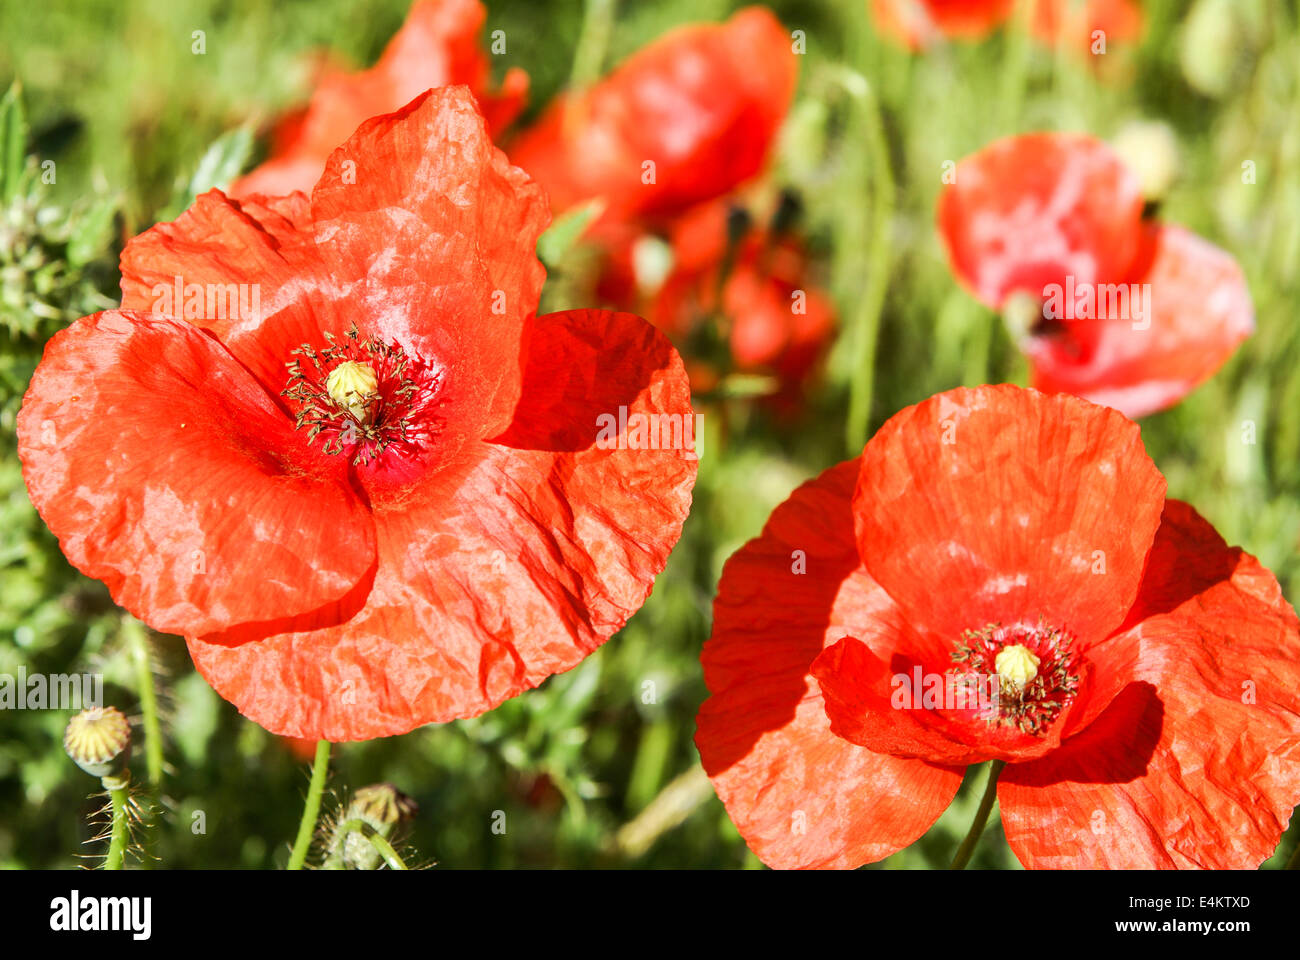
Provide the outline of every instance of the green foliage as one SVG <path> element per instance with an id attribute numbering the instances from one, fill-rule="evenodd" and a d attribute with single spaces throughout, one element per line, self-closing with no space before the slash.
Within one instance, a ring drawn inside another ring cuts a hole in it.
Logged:
<path id="1" fill-rule="evenodd" d="M 771 4 L 786 24 L 808 34 L 799 95 L 784 132 L 771 178 L 800 194 L 818 277 L 838 304 L 843 333 L 799 423 L 778 422 L 764 412 L 764 384 L 735 379 L 710 402 L 695 504 L 681 542 L 641 613 L 581 666 L 475 720 L 428 726 L 403 737 L 336 747 L 330 788 L 338 794 L 388 780 L 420 804 L 408 841 L 419 856 L 449 866 L 756 866 L 712 792 L 695 793 L 681 819 L 642 846 L 621 845 L 620 832 L 698 761 L 691 737 L 704 689 L 698 660 L 721 567 L 796 484 L 857 451 L 845 439 L 853 402 L 868 435 L 899 408 L 961 383 L 1024 381 L 1025 367 L 995 318 L 959 289 L 948 270 L 932 222 L 943 167 L 999 136 L 1031 129 L 1085 129 L 1109 138 L 1129 119 L 1161 119 L 1171 126 L 1182 154 L 1181 177 L 1164 202 L 1164 214 L 1230 249 L 1249 276 L 1259 329 L 1229 365 L 1179 406 L 1142 423 L 1147 448 L 1178 496 L 1276 572 L 1288 597 L 1300 597 L 1300 187 L 1300 27 L 1293 4 L 1200 0 L 1190 22 L 1182 2 L 1147 2 L 1143 44 L 1107 53 L 1104 72 L 1005 32 L 916 58 L 875 36 L 863 0 L 791 0 Z M 352 64 L 370 64 L 402 21 L 407 1 L 71 0 L 52 6 L 13 3 L 0 6 L 0 78 L 22 77 L 0 103 L 0 671 L 104 672 L 106 701 L 140 716 L 139 684 L 117 612 L 103 587 L 72 572 L 26 498 L 14 449 L 14 415 L 45 341 L 74 318 L 115 304 L 120 239 L 176 214 L 197 194 L 246 170 L 271 118 L 309 95 L 305 53 L 322 46 Z M 242 718 L 195 674 L 180 639 L 154 637 L 166 755 L 162 819 L 149 831 L 148 850 L 168 867 L 267 867 L 285 864 L 307 784 L 304 764 L 284 743 Z M 64 714 L 3 711 L 0 731 L 0 867 L 71 867 L 89 830 L 95 784 L 61 754 Z M 532 76 L 532 114 L 568 80 L 582 24 L 581 3 L 491 0 L 487 30 L 505 29 L 510 52 L 493 63 L 494 76 L 522 64 Z M 622 1 L 613 24 L 605 66 L 677 23 L 722 17 L 740 5 L 730 0 Z M 973 771 L 956 802 L 928 834 L 881 867 L 946 866 L 978 805 L 984 771 Z M 581 211 L 557 221 L 538 248 L 553 273 L 546 308 L 571 306 L 566 281 L 582 268 Z M 973 865 L 1015 866 L 994 816 Z M 850 387 L 874 372 L 866 409 Z M 1210 21 L 1227 15 L 1233 43 L 1225 46 Z M 205 30 L 206 53 L 192 53 L 192 31 Z M 1254 163 L 1256 182 L 1243 183 L 1242 163 Z"/>

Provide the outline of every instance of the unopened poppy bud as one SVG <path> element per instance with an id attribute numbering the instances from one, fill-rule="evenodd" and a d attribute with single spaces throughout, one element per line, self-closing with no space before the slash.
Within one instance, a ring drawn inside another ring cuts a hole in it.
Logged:
<path id="1" fill-rule="evenodd" d="M 68 755 L 87 773 L 101 778 L 116 774 L 124 770 L 129 759 L 130 729 L 125 716 L 115 707 L 96 707 L 83 710 L 70 720 L 65 730 L 64 747 Z"/>
<path id="2" fill-rule="evenodd" d="M 371 870 L 380 867 L 382 857 L 363 831 L 354 829 L 343 833 L 342 828 L 352 821 L 361 821 L 386 840 L 390 839 L 398 826 L 414 816 L 418 808 L 416 802 L 389 783 L 381 783 L 358 789 L 339 820 L 339 827 L 330 845 L 330 858 L 350 869 Z"/>
<path id="3" fill-rule="evenodd" d="M 1023 645 L 1013 644 L 1003 648 L 995 657 L 995 668 L 998 675 L 1022 688 L 1037 676 L 1040 658 Z"/>
<path id="4" fill-rule="evenodd" d="M 326 386 L 330 397 L 340 406 L 348 410 L 355 419 L 365 425 L 373 419 L 373 404 L 378 395 L 378 377 L 374 369 L 368 364 L 349 360 L 339 364 L 328 375 Z"/>
<path id="5" fill-rule="evenodd" d="M 362 819 L 378 830 L 383 826 L 390 827 L 410 819 L 417 813 L 418 806 L 414 800 L 400 791 L 390 783 L 382 783 L 361 788 L 356 791 L 348 809 L 348 818 Z"/>

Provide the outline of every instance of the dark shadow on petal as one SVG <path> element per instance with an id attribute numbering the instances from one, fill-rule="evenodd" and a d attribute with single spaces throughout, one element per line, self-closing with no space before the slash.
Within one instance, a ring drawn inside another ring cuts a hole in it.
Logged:
<path id="1" fill-rule="evenodd" d="M 528 347 L 522 393 L 512 422 L 505 432 L 491 441 L 509 447 L 557 452 L 585 450 L 593 445 L 601 433 L 602 417 L 610 417 L 616 426 L 620 421 L 620 408 L 627 409 L 675 359 L 675 352 L 668 340 L 643 319 L 636 324 L 611 323 L 608 311 L 576 310 L 536 317 Z"/>
<path id="2" fill-rule="evenodd" d="M 730 639 L 721 647 L 714 639 L 705 645 L 706 679 L 714 693 L 701 707 L 696 740 L 708 722 L 707 748 L 701 751 L 707 772 L 713 777 L 747 756 L 763 733 L 788 725 L 811 685 L 810 666 L 825 647 L 833 606 L 845 581 L 861 567 L 855 541 L 851 500 L 859 462 L 854 460 L 832 468 L 819 478 L 819 489 L 806 484 L 797 504 L 789 501 L 778 507 L 763 538 L 749 543 L 729 559 L 723 572 L 715 613 L 714 637 L 720 630 L 751 635 L 749 642 Z M 783 614 L 779 623 L 754 622 L 753 609 L 773 609 L 773 592 L 779 585 Z M 805 575 L 777 576 L 790 573 L 791 549 L 806 549 L 808 567 Z M 788 531 L 796 521 L 808 532 L 805 542 L 789 542 L 777 531 Z M 757 654 L 761 672 L 755 673 L 755 652 L 744 647 L 769 644 L 768 655 Z M 798 511 L 799 519 L 776 516 L 787 511 Z M 732 722 L 738 714 L 750 716 L 749 723 Z M 706 718 L 716 711 L 721 717 L 711 721 Z"/>
<path id="3" fill-rule="evenodd" d="M 1059 782 L 1094 783 L 1128 783 L 1144 776 L 1161 736 L 1165 710 L 1155 686 L 1146 682 L 1135 682 L 1127 685 L 1104 712 L 1082 732 L 1066 741 L 1059 749 L 1038 761 L 1008 766 L 1002 776 L 1003 780 L 1024 785 L 1041 786 Z"/>
<path id="4" fill-rule="evenodd" d="M 378 567 L 377 558 L 361 579 L 342 597 L 314 610 L 294 615 L 263 621 L 239 624 L 226 630 L 197 637 L 202 642 L 232 647 L 262 640 L 274 635 L 315 630 L 336 626 L 348 621 L 363 609 L 373 586 Z"/>
<path id="5" fill-rule="evenodd" d="M 1230 580 L 1243 555 L 1239 548 L 1230 549 L 1209 523 L 1199 516 L 1194 509 L 1182 501 L 1168 500 L 1146 566 L 1136 600 L 1120 630 L 1124 631 L 1151 617 L 1170 612 L 1216 585 Z"/>

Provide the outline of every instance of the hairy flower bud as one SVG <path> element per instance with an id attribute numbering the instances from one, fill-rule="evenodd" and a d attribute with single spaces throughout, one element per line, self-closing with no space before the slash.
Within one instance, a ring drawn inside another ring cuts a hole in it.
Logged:
<path id="1" fill-rule="evenodd" d="M 386 840 L 390 840 L 399 826 L 414 817 L 418 808 L 416 802 L 388 782 L 359 788 L 341 815 L 329 843 L 328 860 L 349 869 L 372 870 L 380 866 L 382 857 L 368 838 L 364 830 L 346 828 L 352 821 L 359 821 Z"/>

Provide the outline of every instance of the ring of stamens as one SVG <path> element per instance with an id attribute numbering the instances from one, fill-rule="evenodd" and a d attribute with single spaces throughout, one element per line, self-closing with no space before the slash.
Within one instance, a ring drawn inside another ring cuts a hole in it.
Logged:
<path id="1" fill-rule="evenodd" d="M 402 347 L 374 337 L 362 338 L 355 324 L 341 339 L 325 332 L 326 347 L 318 348 L 305 343 L 291 352 L 298 357 L 286 364 L 290 379 L 281 394 L 295 405 L 296 429 L 308 428 L 308 444 L 322 436 L 326 454 L 339 454 L 351 448 L 353 465 L 366 465 L 394 443 L 405 443 L 439 431 L 440 421 L 430 410 L 439 404 L 440 374 L 423 368 L 418 371 Z"/>
<path id="2" fill-rule="evenodd" d="M 1037 625 L 1018 625 L 1006 627 L 994 622 L 976 630 L 965 630 L 961 642 L 950 655 L 955 665 L 947 671 L 959 679 L 997 676 L 997 696 L 994 705 L 983 714 L 987 724 L 1013 727 L 1028 735 L 1041 736 L 1075 698 L 1079 683 L 1079 667 L 1071 635 L 1040 620 Z"/>

